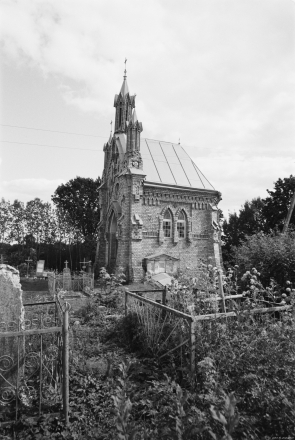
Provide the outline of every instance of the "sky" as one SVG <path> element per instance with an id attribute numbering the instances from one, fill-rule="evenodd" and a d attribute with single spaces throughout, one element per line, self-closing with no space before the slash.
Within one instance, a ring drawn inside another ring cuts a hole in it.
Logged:
<path id="1" fill-rule="evenodd" d="M 1 30 L 0 53 L 1 66 L 0 89 L 0 196 L 11 201 L 18 199 L 26 202 L 36 197 L 49 202 L 57 186 L 78 176 L 96 178 L 103 173 L 103 146 L 110 134 L 110 122 L 114 120 L 115 110 L 113 106 L 114 95 L 119 93 L 123 79 L 124 61 L 127 57 L 127 79 L 130 92 L 136 95 L 136 113 L 143 126 L 142 137 L 180 143 L 213 186 L 223 194 L 219 205 L 225 214 L 239 210 L 245 201 L 259 196 L 265 198 L 278 179 L 295 175 L 295 74 L 295 2 L 291 0 L 102 0 L 2 0 L 0 4 Z"/>

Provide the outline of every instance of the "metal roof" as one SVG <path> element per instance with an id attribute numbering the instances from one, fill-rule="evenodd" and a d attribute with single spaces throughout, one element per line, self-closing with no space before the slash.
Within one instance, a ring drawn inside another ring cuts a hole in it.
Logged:
<path id="1" fill-rule="evenodd" d="M 191 187 L 195 188 L 214 189 L 214 188 L 194 163 L 182 147 L 178 144 L 148 139 L 142 139 L 140 147 L 141 154 L 143 161 L 143 167 L 146 174 L 146 181 L 158 183 L 169 184 Z"/>

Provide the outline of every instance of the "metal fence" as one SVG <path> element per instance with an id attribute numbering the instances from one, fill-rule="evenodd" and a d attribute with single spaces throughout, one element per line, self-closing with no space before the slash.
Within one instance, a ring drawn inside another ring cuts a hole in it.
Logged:
<path id="1" fill-rule="evenodd" d="M 251 308 L 251 306 L 244 306 L 240 303 L 245 295 L 224 295 L 221 278 L 219 286 L 219 295 L 214 295 L 213 301 L 216 305 L 214 314 L 211 307 L 207 309 L 212 311 L 208 313 L 200 313 L 198 308 L 192 307 L 191 314 L 185 313 L 172 307 L 174 302 L 167 288 L 160 290 L 133 291 L 125 290 L 125 317 L 130 313 L 135 313 L 140 324 L 145 337 L 146 342 L 153 355 L 160 359 L 172 354 L 177 357 L 177 361 L 181 368 L 185 368 L 190 370 L 192 377 L 195 371 L 196 347 L 196 337 L 201 344 L 202 335 L 210 336 L 214 337 L 211 324 L 236 318 L 240 319 L 253 320 L 253 315 L 258 315 L 257 319 L 262 319 L 262 316 L 267 315 L 267 319 L 284 319 L 284 315 L 294 312 L 294 306 L 288 305 L 269 307 L 265 307 L 261 304 L 255 308 Z M 212 301 L 209 297 L 202 300 L 205 305 L 201 310 L 207 310 L 206 302 Z"/>
<path id="2" fill-rule="evenodd" d="M 49 291 L 52 295 L 60 290 L 68 290 L 76 292 L 82 292 L 88 289 L 85 288 L 94 289 L 94 274 L 90 273 L 84 273 L 81 275 L 74 275 L 69 278 L 69 277 L 62 274 L 48 273 L 48 285 Z"/>
<path id="3" fill-rule="evenodd" d="M 143 296 L 146 295 L 151 295 L 152 291 L 131 292 L 125 289 L 125 316 L 132 312 L 136 313 L 145 335 L 147 343 L 153 355 L 161 359 L 173 353 L 179 357 L 179 363 L 182 368 L 189 368 L 192 374 L 194 374 L 195 368 L 195 335 L 194 320 L 193 316 L 171 308 L 166 305 L 166 289 L 162 290 L 162 301 L 157 302 Z"/>
<path id="4" fill-rule="evenodd" d="M 25 312 L 25 317 L 17 322 L 5 321 L 0 323 L 0 414 L 1 420 L 0 427 L 18 419 L 20 415 L 39 416 L 44 412 L 58 412 L 62 409 L 64 413 L 66 423 L 68 423 L 69 393 L 69 312 L 70 307 L 68 303 L 61 303 L 59 299 L 51 301 L 24 304 Z"/>

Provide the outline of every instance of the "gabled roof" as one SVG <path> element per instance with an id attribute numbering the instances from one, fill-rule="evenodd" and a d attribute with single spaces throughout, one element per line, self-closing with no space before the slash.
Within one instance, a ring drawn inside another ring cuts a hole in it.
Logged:
<path id="1" fill-rule="evenodd" d="M 185 151 L 181 145 L 172 143 L 148 139 L 141 138 L 140 151 L 143 162 L 143 170 L 139 171 L 146 176 L 145 181 L 148 183 L 155 183 L 173 185 L 202 189 L 214 190 L 214 188 Z M 121 161 L 123 161 L 126 150 L 126 137 L 125 133 L 120 133 L 116 135 L 118 149 Z"/>
<path id="2" fill-rule="evenodd" d="M 158 260 L 163 259 L 177 261 L 179 260 L 179 258 L 173 257 L 167 254 L 163 253 L 155 253 L 155 254 L 145 257 L 146 260 Z"/>
<path id="3" fill-rule="evenodd" d="M 145 172 L 147 182 L 152 182 L 197 188 L 214 190 L 214 188 L 198 168 L 182 147 L 178 144 L 142 138 L 140 148 L 143 161 L 143 168 Z"/>

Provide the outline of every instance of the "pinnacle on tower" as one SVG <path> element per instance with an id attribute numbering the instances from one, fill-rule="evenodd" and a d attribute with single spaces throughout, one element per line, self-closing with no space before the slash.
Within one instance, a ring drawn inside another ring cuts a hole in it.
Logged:
<path id="1" fill-rule="evenodd" d="M 127 59 L 125 59 L 125 71 L 124 69 L 123 83 L 119 95 L 115 95 L 114 106 L 116 109 L 115 128 L 114 132 L 119 133 L 126 132 L 126 123 L 130 122 L 132 111 L 135 107 L 135 95 L 131 96 L 129 92 L 127 81 L 127 76 L 126 65 Z"/>
<path id="2" fill-rule="evenodd" d="M 131 120 L 133 124 L 138 121 L 136 113 L 136 110 L 134 109 Z"/>

